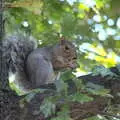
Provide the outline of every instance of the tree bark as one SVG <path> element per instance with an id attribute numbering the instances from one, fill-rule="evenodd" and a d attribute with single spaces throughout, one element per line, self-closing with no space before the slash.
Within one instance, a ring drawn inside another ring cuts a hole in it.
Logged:
<path id="1" fill-rule="evenodd" d="M 5 21 L 4 18 L 4 0 L 0 0 L 0 89 L 9 89 L 8 74 L 6 63 L 6 59 L 4 58 L 3 57 L 3 49 L 2 46 L 3 48 L 2 43 L 5 31 L 4 26 Z"/>

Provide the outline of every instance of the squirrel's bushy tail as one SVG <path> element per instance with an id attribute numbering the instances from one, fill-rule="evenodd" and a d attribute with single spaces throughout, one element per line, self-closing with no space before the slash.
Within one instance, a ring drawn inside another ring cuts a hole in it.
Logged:
<path id="1" fill-rule="evenodd" d="M 35 39 L 33 37 L 19 34 L 17 33 L 18 34 L 10 35 L 6 36 L 3 40 L 3 50 L 4 56 L 7 61 L 7 66 L 9 70 L 9 72 L 20 74 L 19 79 L 21 76 L 21 79 L 24 79 L 25 75 L 25 61 L 29 53 L 35 49 L 36 47 L 37 49 L 37 43 Z"/>
<path id="2" fill-rule="evenodd" d="M 10 35 L 5 37 L 3 41 L 3 45 L 4 55 L 7 60 L 8 66 L 9 66 L 9 70 L 13 72 L 19 71 L 23 71 L 24 70 L 24 66 L 25 60 L 28 54 L 32 51 L 37 47 L 36 41 L 33 37 L 29 36 L 30 37 L 19 34 L 13 34 L 15 35 Z"/>

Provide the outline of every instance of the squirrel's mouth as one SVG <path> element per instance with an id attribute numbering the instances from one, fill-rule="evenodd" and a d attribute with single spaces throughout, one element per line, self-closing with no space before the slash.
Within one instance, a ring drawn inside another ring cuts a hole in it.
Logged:
<path id="1" fill-rule="evenodd" d="M 73 63 L 75 64 L 72 63 L 70 64 L 68 64 L 69 69 L 76 69 L 77 67 L 77 63 Z"/>

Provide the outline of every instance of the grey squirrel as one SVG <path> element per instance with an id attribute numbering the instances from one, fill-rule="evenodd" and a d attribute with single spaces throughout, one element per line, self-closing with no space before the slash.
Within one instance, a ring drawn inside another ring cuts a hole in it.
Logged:
<path id="1" fill-rule="evenodd" d="M 31 90 L 37 88 L 38 88 L 42 85 L 46 84 L 53 83 L 57 77 L 58 73 L 58 71 L 60 71 L 67 68 L 72 68 L 73 70 L 76 66 L 76 58 L 77 58 L 75 46 L 70 41 L 63 39 L 60 40 L 56 45 L 43 47 L 44 48 L 37 48 L 36 40 L 33 37 L 29 36 L 30 37 L 27 36 L 15 34 L 15 35 L 8 36 L 4 38 L 3 44 L 4 52 L 4 56 L 6 57 L 7 61 L 7 65 L 10 73 L 14 73 L 15 75 L 15 80 L 23 90 Z"/>

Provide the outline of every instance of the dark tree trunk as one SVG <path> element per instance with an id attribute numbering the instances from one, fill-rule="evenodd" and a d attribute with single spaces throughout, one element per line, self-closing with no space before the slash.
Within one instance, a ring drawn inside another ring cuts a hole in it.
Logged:
<path id="1" fill-rule="evenodd" d="M 5 31 L 4 30 L 4 22 L 5 24 L 4 16 L 3 11 L 4 13 L 4 0 L 0 0 L 0 89 L 8 89 L 9 87 L 9 86 L 8 82 L 9 84 L 8 79 L 8 73 L 6 65 L 6 60 L 7 59 L 3 58 L 3 53 L 2 42 L 4 35 Z"/>

